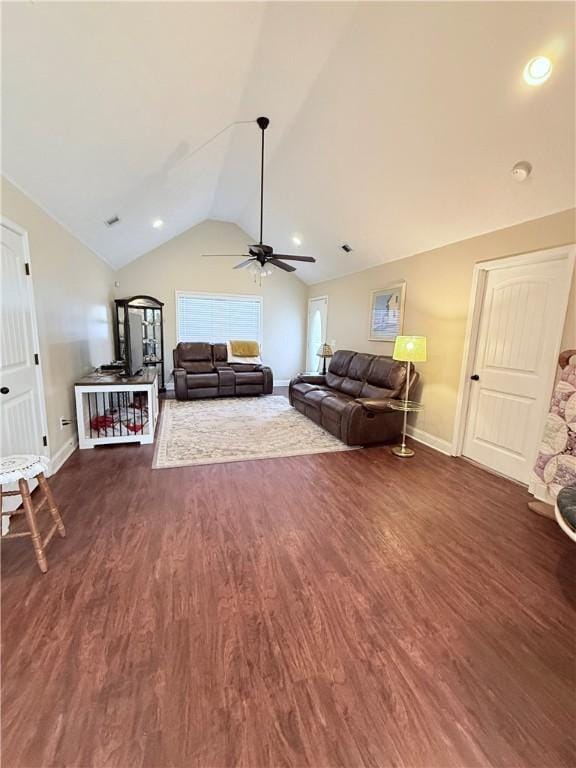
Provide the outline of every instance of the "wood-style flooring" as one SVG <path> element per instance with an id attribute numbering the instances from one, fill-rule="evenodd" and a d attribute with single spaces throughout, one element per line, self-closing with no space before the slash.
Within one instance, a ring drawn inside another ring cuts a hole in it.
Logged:
<path id="1" fill-rule="evenodd" d="M 4 542 L 2 564 L 2 768 L 200 768 L 313 766 L 439 768 L 486 766 L 553 768 L 574 766 L 576 626 L 573 576 L 576 548 L 554 523 L 526 510 L 527 493 L 522 487 L 419 445 L 414 459 L 397 460 L 386 447 L 292 458 L 151 471 L 153 447 L 125 446 L 76 452 L 51 482 L 66 525 L 67 539 L 54 539 L 48 550 L 49 573 L 40 574 L 28 540 Z"/>

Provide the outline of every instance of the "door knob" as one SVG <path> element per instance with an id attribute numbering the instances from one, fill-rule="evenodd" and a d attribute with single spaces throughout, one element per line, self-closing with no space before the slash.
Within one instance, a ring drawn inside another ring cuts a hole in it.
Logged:
<path id="1" fill-rule="evenodd" d="M 10 390 L 9 389 L 8 387 L 4 386 L 0 388 L 0 393 L 3 394 L 8 394 Z"/>
<path id="2" fill-rule="evenodd" d="M 474 374 L 470 376 L 470 379 L 474 381 L 479 381 L 480 378 L 478 374 Z"/>

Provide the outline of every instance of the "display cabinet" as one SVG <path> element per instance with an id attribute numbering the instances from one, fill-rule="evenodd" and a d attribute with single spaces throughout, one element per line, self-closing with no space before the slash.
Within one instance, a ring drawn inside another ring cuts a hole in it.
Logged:
<path id="1" fill-rule="evenodd" d="M 142 328 L 143 360 L 144 366 L 156 368 L 160 393 L 165 391 L 163 322 L 163 302 L 153 297 L 146 295 L 136 295 L 134 296 L 115 300 L 116 325 L 115 330 L 116 358 L 121 361 L 126 359 L 129 330 L 127 320 L 128 312 L 138 311 L 142 317 Z"/>

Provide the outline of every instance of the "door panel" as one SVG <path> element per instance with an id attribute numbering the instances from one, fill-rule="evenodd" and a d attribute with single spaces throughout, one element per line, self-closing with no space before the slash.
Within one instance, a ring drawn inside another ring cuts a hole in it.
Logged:
<path id="1" fill-rule="evenodd" d="M 36 333 L 34 324 L 33 295 L 31 288 L 31 278 L 26 269 L 27 251 L 23 235 L 2 224 L 1 252 L 0 337 L 0 386 L 3 390 L 0 394 L 0 455 L 5 456 L 18 453 L 45 454 L 46 450 L 43 444 L 43 428 L 38 371 L 34 356 Z M 19 505 L 20 497 L 10 497 L 3 500 L 4 509 L 9 511 Z M 14 490 L 18 486 L 14 484 L 5 490 Z"/>
<path id="2" fill-rule="evenodd" d="M 480 380 L 472 382 L 463 450 L 463 454 L 496 471 L 526 483 L 535 458 L 540 429 L 548 398 L 547 383 L 555 366 L 556 349 L 562 333 L 566 304 L 566 260 L 556 258 L 523 265 L 494 268 L 488 272 L 480 320 L 474 371 Z"/>
<path id="3" fill-rule="evenodd" d="M 327 297 L 320 297 L 309 300 L 308 308 L 307 357 L 307 371 L 316 371 L 321 369 L 323 360 L 316 355 L 320 346 L 326 340 L 327 301 Z"/>

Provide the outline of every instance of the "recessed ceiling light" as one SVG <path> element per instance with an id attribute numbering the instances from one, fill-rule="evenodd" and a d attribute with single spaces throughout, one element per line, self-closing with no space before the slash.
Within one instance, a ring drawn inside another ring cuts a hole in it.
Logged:
<path id="1" fill-rule="evenodd" d="M 514 180 L 518 182 L 522 182 L 526 180 L 530 175 L 532 171 L 532 166 L 530 162 L 524 160 L 516 163 L 511 170 L 511 174 Z"/>
<path id="2" fill-rule="evenodd" d="M 525 66 L 523 76 L 526 82 L 531 85 L 539 85 L 545 82 L 550 76 L 552 69 L 552 62 L 546 56 L 537 56 L 529 61 Z"/>
<path id="3" fill-rule="evenodd" d="M 295 235 L 295 236 L 292 237 L 292 241 L 294 245 L 299 246 L 301 246 L 302 242 L 301 238 Z"/>
<path id="4" fill-rule="evenodd" d="M 161 219 L 155 219 L 152 223 L 152 227 L 156 229 L 161 229 L 164 225 L 164 221 Z"/>

